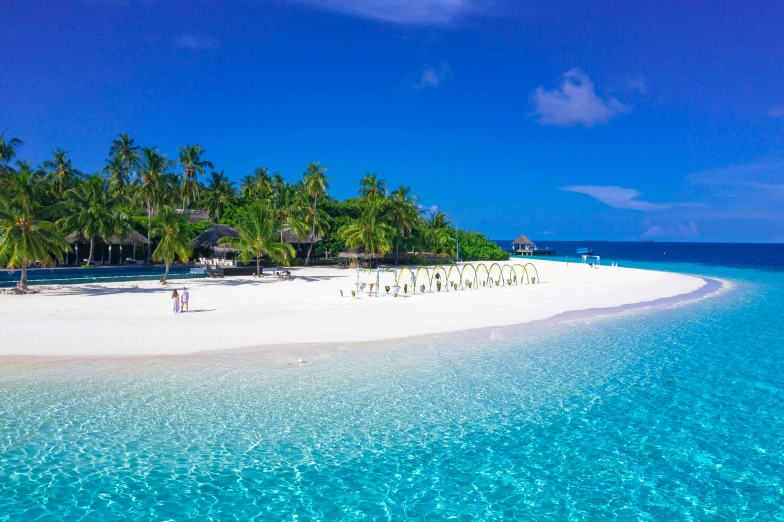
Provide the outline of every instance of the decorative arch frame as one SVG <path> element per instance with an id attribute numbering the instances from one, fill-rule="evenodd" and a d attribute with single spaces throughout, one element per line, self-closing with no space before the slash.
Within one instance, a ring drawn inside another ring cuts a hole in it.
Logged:
<path id="1" fill-rule="evenodd" d="M 462 288 L 462 273 L 460 267 L 457 265 L 451 265 L 447 273 L 447 285 L 451 288 L 454 283 L 458 286 L 454 289 Z"/>
<path id="2" fill-rule="evenodd" d="M 476 267 L 476 277 L 477 287 L 481 284 L 485 287 L 490 280 L 489 271 L 487 267 L 484 263 L 479 263 Z"/>
<path id="3" fill-rule="evenodd" d="M 461 274 L 461 285 L 464 289 L 468 286 L 468 289 L 478 289 L 477 271 L 476 267 L 472 264 L 465 264 L 462 269 Z M 467 284 L 470 283 L 470 286 Z"/>
<path id="4" fill-rule="evenodd" d="M 501 274 L 504 281 L 508 286 L 517 285 L 518 283 L 517 278 L 511 265 L 507 264 L 501 265 Z"/>
<path id="5" fill-rule="evenodd" d="M 497 263 L 493 263 L 490 267 L 488 273 L 491 281 L 493 285 L 498 286 L 504 286 L 503 273 L 501 266 Z"/>
<path id="6" fill-rule="evenodd" d="M 434 266 L 432 270 L 430 282 L 430 292 L 432 293 L 434 288 L 438 289 L 438 282 L 442 283 L 440 288 L 448 290 L 447 277 L 447 272 L 443 266 Z M 441 276 L 437 279 L 435 278 L 437 275 Z"/>
<path id="7" fill-rule="evenodd" d="M 401 287 L 401 290 L 404 285 L 415 288 L 415 279 L 413 271 L 409 267 L 404 267 L 398 271 L 397 276 L 397 285 Z"/>
<path id="8" fill-rule="evenodd" d="M 531 283 L 534 284 L 539 284 L 540 280 L 540 278 L 537 270 L 534 264 L 529 262 L 523 267 L 527 270 L 525 271 L 528 272 L 528 267 L 532 268 L 535 275 L 535 276 L 530 279 Z"/>
<path id="9" fill-rule="evenodd" d="M 414 286 L 415 284 L 414 294 L 418 290 L 421 285 L 425 285 L 425 289 L 423 293 L 429 291 L 431 286 L 431 278 L 429 270 L 425 267 L 421 266 L 415 271 Z"/>
<path id="10" fill-rule="evenodd" d="M 530 284 L 530 279 L 527 271 L 524 265 L 518 263 L 513 265 L 513 270 L 518 281 L 518 284 L 523 284 L 527 285 Z"/>

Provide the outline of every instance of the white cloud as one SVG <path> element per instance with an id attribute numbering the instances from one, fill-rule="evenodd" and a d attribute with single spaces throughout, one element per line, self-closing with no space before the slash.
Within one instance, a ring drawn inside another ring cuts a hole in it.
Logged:
<path id="1" fill-rule="evenodd" d="M 637 199 L 642 194 L 635 189 L 611 186 L 576 185 L 572 186 L 561 187 L 560 190 L 584 194 L 590 196 L 599 201 L 606 204 L 611 207 L 621 209 L 628 209 L 644 211 L 653 211 L 670 209 L 671 205 L 653 203 Z"/>
<path id="2" fill-rule="evenodd" d="M 436 212 L 437 212 L 439 207 L 436 205 L 432 205 L 427 207 L 423 205 L 419 204 L 418 207 L 419 211 L 424 214 L 432 214 Z"/>
<path id="3" fill-rule="evenodd" d="M 190 49 L 214 49 L 218 47 L 218 42 L 216 39 L 208 37 L 202 37 L 190 34 L 182 34 L 175 39 L 175 44 L 179 47 Z"/>
<path id="4" fill-rule="evenodd" d="M 294 0 L 323 10 L 332 11 L 362 18 L 374 19 L 401 24 L 422 25 L 448 25 L 457 17 L 479 9 L 479 4 L 487 0 Z"/>
<path id="5" fill-rule="evenodd" d="M 784 106 L 779 106 L 774 108 L 769 112 L 769 116 L 773 118 L 780 118 L 784 117 Z"/>
<path id="6" fill-rule="evenodd" d="M 436 88 L 444 82 L 449 75 L 450 69 L 446 62 L 442 62 L 438 67 L 434 67 L 429 64 L 426 64 L 421 72 L 419 79 L 413 84 L 414 89 Z"/>
<path id="7" fill-rule="evenodd" d="M 627 89 L 638 92 L 639 94 L 646 95 L 648 91 L 647 83 L 645 78 L 642 74 L 639 74 L 628 77 L 626 84 Z"/>
<path id="8" fill-rule="evenodd" d="M 678 222 L 665 226 L 653 224 L 646 220 L 642 224 L 648 227 L 646 231 L 641 234 L 641 238 L 645 239 L 658 238 L 683 239 L 697 239 L 700 235 L 699 229 L 694 221 L 690 221 L 686 223 L 682 222 Z"/>
<path id="9" fill-rule="evenodd" d="M 590 127 L 598 123 L 605 123 L 619 114 L 627 112 L 629 109 L 616 99 L 612 97 L 603 98 L 596 94 L 593 84 L 588 77 L 577 69 L 573 69 L 563 74 L 563 82 L 559 88 L 549 91 L 540 86 L 531 93 L 531 100 L 535 108 L 535 112 L 539 117 L 538 122 L 543 125 L 548 125 L 569 127 L 579 124 Z"/>
<path id="10" fill-rule="evenodd" d="M 724 168 L 717 168 L 704 170 L 690 175 L 689 180 L 696 184 L 712 188 L 722 195 L 731 195 L 737 197 L 750 197 L 758 201 L 784 198 L 784 161 L 761 161 Z"/>

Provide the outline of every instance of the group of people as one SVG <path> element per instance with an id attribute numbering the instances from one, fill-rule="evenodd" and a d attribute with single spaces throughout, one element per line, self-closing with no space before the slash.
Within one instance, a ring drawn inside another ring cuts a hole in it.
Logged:
<path id="1" fill-rule="evenodd" d="M 189 309 L 189 293 L 187 288 L 183 287 L 180 295 L 175 288 L 171 296 L 171 314 L 175 315 L 182 313 L 180 312 L 188 313 Z"/>

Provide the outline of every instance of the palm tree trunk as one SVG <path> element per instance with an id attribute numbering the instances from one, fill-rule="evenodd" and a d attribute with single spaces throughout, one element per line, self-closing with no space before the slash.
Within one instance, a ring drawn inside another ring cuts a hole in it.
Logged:
<path id="1" fill-rule="evenodd" d="M 305 265 L 308 265 L 312 250 L 315 237 L 315 233 L 317 210 L 317 199 L 318 198 L 314 197 L 314 210 L 312 227 L 311 234 L 310 242 L 306 258 Z"/>
<path id="2" fill-rule="evenodd" d="M 88 259 L 88 265 L 93 263 L 94 249 L 94 238 L 91 238 L 90 243 L 90 249 Z"/>
<path id="3" fill-rule="evenodd" d="M 22 263 L 20 280 L 19 285 L 20 290 L 26 292 L 28 288 L 27 285 L 27 262 L 25 259 Z"/>
<path id="4" fill-rule="evenodd" d="M 399 260 L 399 239 L 396 239 L 395 261 L 395 265 L 397 265 Z"/>
<path id="5" fill-rule="evenodd" d="M 165 272 L 162 283 L 165 284 L 166 284 L 170 266 L 170 264 L 167 260 L 165 267 Z"/>
<path id="6" fill-rule="evenodd" d="M 147 244 L 146 246 L 147 250 L 146 260 L 149 264 L 150 260 L 150 255 L 151 245 L 150 241 L 151 231 L 151 212 L 152 212 L 150 203 L 148 202 L 147 207 L 148 221 Z"/>
<path id="7" fill-rule="evenodd" d="M 260 277 L 261 275 L 260 261 L 260 257 L 258 254 L 256 258 L 257 262 L 257 271 L 256 273 L 257 277 Z"/>

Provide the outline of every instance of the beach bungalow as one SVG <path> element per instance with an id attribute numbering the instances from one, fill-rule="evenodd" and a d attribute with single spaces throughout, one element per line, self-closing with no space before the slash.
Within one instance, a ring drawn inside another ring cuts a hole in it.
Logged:
<path id="1" fill-rule="evenodd" d="M 536 249 L 536 245 L 522 233 L 517 239 L 512 242 L 512 253 L 516 255 L 533 255 L 533 253 Z"/>
<path id="2" fill-rule="evenodd" d="M 220 240 L 225 237 L 239 237 L 239 232 L 230 226 L 223 224 L 218 224 L 211 227 L 191 241 L 195 247 L 207 248 L 212 250 L 213 255 L 210 259 L 202 257 L 199 258 L 199 264 L 205 265 L 236 266 L 236 260 L 230 261 L 226 260 L 227 253 L 232 253 L 236 254 L 238 250 L 218 244 Z"/>
<path id="3" fill-rule="evenodd" d="M 346 268 L 356 268 L 360 266 L 364 268 L 371 268 L 373 260 L 377 260 L 383 257 L 379 254 L 366 252 L 364 246 L 357 246 L 359 247 L 349 248 L 344 251 L 339 253 L 337 257 L 339 258 Z"/>
<path id="4" fill-rule="evenodd" d="M 136 245 L 145 245 L 149 243 L 146 237 L 135 231 L 130 231 L 120 235 L 116 235 L 106 239 L 100 236 L 96 237 L 94 241 L 94 252 L 93 257 L 96 265 L 103 265 L 136 263 L 137 255 Z M 81 233 L 75 232 L 65 238 L 66 242 L 72 246 L 73 252 L 66 253 L 65 266 L 73 265 L 78 266 L 87 262 L 87 256 L 89 256 L 90 240 Z M 144 254 L 141 250 L 138 255 L 143 259 Z"/>

